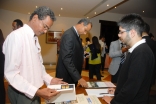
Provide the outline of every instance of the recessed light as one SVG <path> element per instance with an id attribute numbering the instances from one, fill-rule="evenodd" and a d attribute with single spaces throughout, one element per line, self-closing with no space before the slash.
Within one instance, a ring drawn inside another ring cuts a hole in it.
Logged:
<path id="1" fill-rule="evenodd" d="M 60 14 L 59 15 L 60 17 Z"/>
<path id="2" fill-rule="evenodd" d="M 27 13 L 30 14 L 30 12 Z"/>
<path id="3" fill-rule="evenodd" d="M 35 7 L 38 8 L 38 6 Z"/>
<path id="4" fill-rule="evenodd" d="M 93 13 L 96 14 L 96 13 L 97 12 Z"/>
<path id="5" fill-rule="evenodd" d="M 109 6 L 109 4 L 106 5 Z"/>
<path id="6" fill-rule="evenodd" d="M 143 12 L 144 14 L 144 11 Z"/>
<path id="7" fill-rule="evenodd" d="M 115 8 L 117 8 L 116 6 Z"/>
<path id="8" fill-rule="evenodd" d="M 88 16 L 87 18 L 89 18 Z"/>
<path id="9" fill-rule="evenodd" d="M 60 9 L 63 10 L 63 8 Z"/>

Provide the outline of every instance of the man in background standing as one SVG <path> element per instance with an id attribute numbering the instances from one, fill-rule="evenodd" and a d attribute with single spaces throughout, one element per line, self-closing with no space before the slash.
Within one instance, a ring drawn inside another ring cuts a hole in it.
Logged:
<path id="1" fill-rule="evenodd" d="M 123 63 L 121 63 L 121 58 L 123 54 L 126 55 L 126 53 L 128 50 L 128 48 L 124 47 L 122 47 L 122 43 L 123 44 L 120 39 L 120 37 L 118 40 L 111 42 L 111 44 L 109 50 L 109 55 L 112 59 L 112 60 L 109 67 L 108 71 L 111 75 L 111 82 L 113 83 L 117 83 L 117 80 L 119 75 L 120 69 Z"/>
<path id="2" fill-rule="evenodd" d="M 104 36 L 100 36 L 99 38 L 99 42 L 101 46 L 101 66 L 102 74 L 104 73 L 105 64 L 106 54 L 106 50 L 104 50 L 108 48 L 107 47 L 105 43 L 105 37 Z M 105 77 L 102 75 L 101 75 L 101 77 Z"/>
<path id="3" fill-rule="evenodd" d="M 61 39 L 60 49 L 59 58 L 58 56 L 58 61 L 56 69 L 56 77 L 61 78 L 63 78 L 63 82 L 64 81 L 70 84 L 74 84 L 77 85 L 77 83 L 81 83 L 79 84 L 83 87 L 88 87 L 87 83 L 86 82 L 81 76 L 82 68 L 84 57 L 84 52 L 80 38 L 80 35 L 85 34 L 91 30 L 92 26 L 92 24 L 90 20 L 88 19 L 81 19 L 76 25 L 65 31 Z"/>
<path id="4" fill-rule="evenodd" d="M 12 24 L 12 29 L 15 30 L 23 26 L 23 22 L 19 19 L 15 19 Z"/>

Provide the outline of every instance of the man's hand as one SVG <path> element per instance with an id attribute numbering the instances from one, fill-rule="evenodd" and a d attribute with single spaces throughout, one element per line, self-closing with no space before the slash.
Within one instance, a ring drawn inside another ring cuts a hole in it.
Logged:
<path id="1" fill-rule="evenodd" d="M 52 78 L 51 83 L 50 82 L 51 86 L 53 84 L 69 84 L 63 81 L 62 80 L 64 79 L 56 78 Z"/>
<path id="2" fill-rule="evenodd" d="M 36 95 L 43 98 L 44 99 L 49 100 L 54 96 L 56 96 L 59 92 L 55 90 L 47 88 L 42 88 L 44 89 L 38 89 L 36 93 Z"/>
<path id="3" fill-rule="evenodd" d="M 88 85 L 87 83 L 82 77 L 79 81 L 78 79 L 78 84 L 79 82 L 82 87 L 86 87 L 87 89 Z"/>
<path id="4" fill-rule="evenodd" d="M 123 47 L 122 49 L 122 53 L 129 51 L 128 50 L 128 48 L 127 47 Z"/>
<path id="5" fill-rule="evenodd" d="M 110 104 L 110 101 L 113 99 L 109 96 L 105 96 L 101 99 L 105 100 L 108 104 Z"/>

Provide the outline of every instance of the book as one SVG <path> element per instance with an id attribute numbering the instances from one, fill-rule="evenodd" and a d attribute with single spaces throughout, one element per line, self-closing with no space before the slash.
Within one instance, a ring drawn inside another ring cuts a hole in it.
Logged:
<path id="1" fill-rule="evenodd" d="M 117 87 L 111 82 L 87 82 L 88 86 L 88 88 L 102 88 L 113 87 Z"/>
<path id="2" fill-rule="evenodd" d="M 114 96 L 114 94 L 109 94 L 108 92 L 108 88 L 104 88 L 106 89 L 85 89 L 87 93 L 89 96 L 92 95 L 96 96 L 97 97 L 103 97 L 104 95 L 109 96 Z"/>
<path id="3" fill-rule="evenodd" d="M 76 84 L 69 84 L 67 85 L 62 84 L 58 85 L 48 85 L 47 87 L 51 89 L 54 89 L 61 92 L 55 96 L 54 96 L 49 100 L 45 100 L 46 104 L 50 103 L 61 102 L 65 101 L 76 100 L 75 85 Z"/>
<path id="4" fill-rule="evenodd" d="M 48 85 L 48 88 L 57 90 L 58 91 L 64 91 L 73 90 L 74 89 L 74 85 L 70 84 L 66 85 Z"/>
<path id="5" fill-rule="evenodd" d="M 79 94 L 77 95 L 76 96 L 76 100 L 73 100 L 61 102 L 57 102 L 54 104 L 101 104 L 101 103 L 98 98 L 94 95 L 86 96 L 83 94 Z"/>

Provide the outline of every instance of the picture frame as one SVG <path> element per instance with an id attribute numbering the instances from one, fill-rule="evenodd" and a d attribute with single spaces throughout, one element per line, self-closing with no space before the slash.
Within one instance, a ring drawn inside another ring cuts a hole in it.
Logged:
<path id="1" fill-rule="evenodd" d="M 46 34 L 46 43 L 49 44 L 57 44 L 57 41 L 61 39 L 62 35 L 62 31 L 48 31 Z"/>

